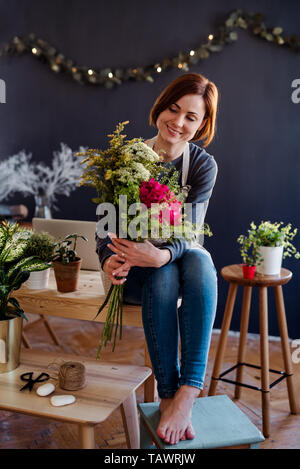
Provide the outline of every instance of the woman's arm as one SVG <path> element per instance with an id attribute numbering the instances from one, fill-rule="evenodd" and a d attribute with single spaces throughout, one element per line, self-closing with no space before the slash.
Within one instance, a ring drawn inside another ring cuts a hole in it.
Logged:
<path id="1" fill-rule="evenodd" d="M 188 220 L 196 224 L 200 227 L 203 227 L 209 200 L 211 196 L 216 179 L 218 169 L 215 161 L 213 157 L 204 152 L 205 159 L 200 158 L 195 161 L 190 171 L 190 178 L 188 178 L 188 182 L 190 182 L 191 188 L 185 203 L 190 205 L 185 206 L 188 210 L 186 212 Z M 183 239 L 176 239 L 173 243 L 169 243 L 163 247 L 166 248 L 170 251 L 171 256 L 170 263 L 181 257 L 186 250 L 190 248 L 190 243 Z"/>

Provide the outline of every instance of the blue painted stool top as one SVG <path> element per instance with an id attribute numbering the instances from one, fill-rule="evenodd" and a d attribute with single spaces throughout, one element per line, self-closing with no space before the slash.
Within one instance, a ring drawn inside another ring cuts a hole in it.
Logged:
<path id="1" fill-rule="evenodd" d="M 151 431 L 152 437 L 161 449 L 205 449 L 258 443 L 264 441 L 264 437 L 259 430 L 249 419 L 231 400 L 228 396 L 224 395 L 215 396 L 200 398 L 196 399 L 192 411 L 192 422 L 196 435 L 193 440 L 180 441 L 177 445 L 170 445 L 165 443 L 157 436 L 156 431 L 160 419 L 159 402 L 138 404 L 139 410 L 148 427 Z"/>

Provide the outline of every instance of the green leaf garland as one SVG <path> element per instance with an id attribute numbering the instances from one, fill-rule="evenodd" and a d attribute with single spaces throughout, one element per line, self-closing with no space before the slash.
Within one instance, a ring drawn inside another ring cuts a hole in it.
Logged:
<path id="1" fill-rule="evenodd" d="M 296 53 L 300 53 L 300 38 L 295 34 L 288 36 L 283 36 L 283 28 L 279 27 L 267 28 L 264 22 L 264 16 L 260 13 L 247 13 L 239 9 L 232 12 L 224 23 L 219 27 L 217 32 L 208 36 L 207 42 L 185 53 L 180 52 L 177 56 L 163 59 L 147 66 L 143 67 L 136 66 L 127 68 L 101 68 L 95 69 L 91 67 L 77 65 L 74 60 L 68 58 L 51 44 L 31 33 L 27 37 L 15 36 L 10 43 L 4 45 L 0 51 L 0 56 L 20 56 L 26 53 L 30 53 L 40 61 L 49 66 L 54 73 L 67 75 L 81 85 L 99 85 L 109 89 L 128 81 L 146 81 L 152 83 L 157 75 L 171 69 L 178 69 L 186 72 L 192 66 L 203 60 L 208 59 L 212 53 L 221 52 L 225 46 L 238 40 L 237 28 L 247 29 L 254 35 L 274 44 L 279 47 L 288 47 Z"/>

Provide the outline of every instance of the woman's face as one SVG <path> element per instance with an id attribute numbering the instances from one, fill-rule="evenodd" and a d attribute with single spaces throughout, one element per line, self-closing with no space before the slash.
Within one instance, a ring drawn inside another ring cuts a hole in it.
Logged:
<path id="1" fill-rule="evenodd" d="M 202 96 L 192 94 L 190 95 L 185 95 L 176 102 L 173 103 L 159 115 L 156 123 L 160 136 L 169 143 L 174 144 L 191 141 L 198 129 L 202 127 L 205 123 L 203 120 L 206 110 L 204 100 Z"/>

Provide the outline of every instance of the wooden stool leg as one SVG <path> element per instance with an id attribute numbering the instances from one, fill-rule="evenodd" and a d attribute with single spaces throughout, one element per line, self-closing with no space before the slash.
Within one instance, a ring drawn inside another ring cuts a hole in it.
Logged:
<path id="1" fill-rule="evenodd" d="M 239 347 L 238 354 L 238 362 L 240 363 L 245 361 L 247 336 L 249 321 L 249 315 L 251 302 L 252 288 L 251 286 L 245 286 L 244 289 L 243 296 L 242 309 L 240 331 Z M 243 366 L 237 367 L 236 380 L 238 382 L 242 382 L 243 372 Z M 239 399 L 241 395 L 241 386 L 235 385 L 235 398 Z"/>
<path id="2" fill-rule="evenodd" d="M 121 412 L 125 433 L 127 445 L 128 449 L 140 449 L 140 440 L 139 429 L 137 407 L 135 390 L 121 405 Z"/>
<path id="3" fill-rule="evenodd" d="M 86 424 L 80 424 L 79 427 L 79 435 L 81 447 L 83 449 L 95 449 L 95 441 L 94 430 L 94 426 L 93 426 Z"/>
<path id="4" fill-rule="evenodd" d="M 270 405 L 270 399 L 269 376 L 269 358 L 268 335 L 268 308 L 267 287 L 259 287 L 259 299 L 260 321 L 260 345 L 261 365 L 262 407 L 263 429 L 263 433 L 265 437 L 269 437 Z"/>
<path id="5" fill-rule="evenodd" d="M 226 304 L 224 315 L 222 323 L 220 336 L 215 359 L 212 377 L 208 394 L 210 396 L 214 396 L 215 394 L 221 367 L 225 350 L 227 338 L 232 316 L 232 314 L 235 302 L 238 284 L 234 283 L 230 283 L 229 288 Z"/>
<path id="6" fill-rule="evenodd" d="M 40 316 L 52 339 L 56 345 L 61 346 L 61 343 L 54 330 L 51 325 L 46 318 L 42 315 L 40 315 Z"/>
<path id="7" fill-rule="evenodd" d="M 279 328 L 281 339 L 282 352 L 284 363 L 285 371 L 289 376 L 285 379 L 287 379 L 287 384 L 289 400 L 290 408 L 292 414 L 298 414 L 298 409 L 293 380 L 293 370 L 291 358 L 291 353 L 289 343 L 288 333 L 284 303 L 283 295 L 281 286 L 276 286 L 278 287 L 274 287 L 275 293 L 276 306 L 278 319 Z"/>
<path id="8" fill-rule="evenodd" d="M 153 369 L 152 373 L 145 382 L 144 387 L 144 402 L 154 402 L 158 400 L 157 389 L 157 383 L 154 374 Z M 152 366 L 151 360 L 149 354 L 147 344 L 145 339 L 144 351 L 145 349 L 145 366 L 146 366 L 152 369 Z"/>

